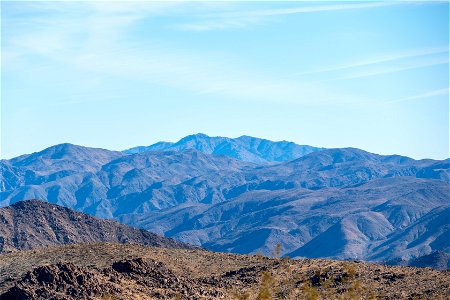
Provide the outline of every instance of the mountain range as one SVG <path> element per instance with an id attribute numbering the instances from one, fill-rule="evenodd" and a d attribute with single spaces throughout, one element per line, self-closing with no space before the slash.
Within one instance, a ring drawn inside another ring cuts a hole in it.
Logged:
<path id="1" fill-rule="evenodd" d="M 122 152 L 90 148 L 68 144 L 56 145 L 39 152 L 0 162 L 1 171 L 0 206 L 5 206 L 26 199 L 40 199 L 90 214 L 102 218 L 115 219 L 126 224 L 146 229 L 180 241 L 202 246 L 212 250 L 242 253 L 271 253 L 279 242 L 282 254 L 293 257 L 321 257 L 388 262 L 406 262 L 439 251 L 450 253 L 449 196 L 449 160 L 417 160 L 397 155 L 379 155 L 353 148 L 334 149 L 310 148 L 301 152 L 298 147 L 308 147 L 286 142 L 274 142 L 248 137 L 233 139 L 216 137 L 212 138 L 200 134 L 187 137 L 174 144 L 162 142 L 145 148 L 135 148 Z"/>
<path id="2" fill-rule="evenodd" d="M 138 146 L 124 151 L 125 153 L 132 154 L 154 151 L 182 151 L 192 149 L 208 154 L 223 155 L 235 158 L 243 161 L 257 163 L 280 162 L 292 160 L 316 151 L 323 150 L 322 148 L 305 145 L 299 145 L 292 142 L 282 141 L 277 142 L 248 136 L 241 136 L 237 138 L 219 137 L 211 137 L 200 133 L 198 134 L 186 136 L 175 143 L 167 142 L 160 142 L 147 146 Z"/>

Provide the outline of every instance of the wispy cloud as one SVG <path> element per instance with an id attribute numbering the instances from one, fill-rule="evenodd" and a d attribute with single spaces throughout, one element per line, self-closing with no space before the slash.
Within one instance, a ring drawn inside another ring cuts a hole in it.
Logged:
<path id="1" fill-rule="evenodd" d="M 119 59 L 112 53 L 97 51 L 79 55 L 76 60 L 65 61 L 65 63 L 90 72 L 112 75 L 193 92 L 199 94 L 207 94 L 224 98 L 263 102 L 318 104 L 330 103 L 349 100 L 350 96 L 328 91 L 322 86 L 317 86 L 308 82 L 300 83 L 296 81 L 281 80 L 240 67 L 237 63 L 213 55 L 189 53 L 185 51 L 178 51 L 154 48 L 143 51 L 139 48 L 134 50 L 128 49 L 123 51 Z"/>
<path id="2" fill-rule="evenodd" d="M 309 13 L 329 11 L 346 10 L 360 9 L 364 9 L 382 7 L 397 5 L 401 4 L 401 2 L 387 1 L 380 2 L 359 3 L 335 4 L 329 5 L 307 6 L 297 7 L 278 9 L 274 9 L 258 10 L 247 12 L 241 12 L 226 14 L 232 16 L 268 16 L 281 15 L 294 14 Z"/>
<path id="3" fill-rule="evenodd" d="M 340 80 L 344 80 L 361 78 L 373 76 L 382 75 L 398 72 L 421 68 L 441 65 L 445 65 L 449 64 L 449 60 L 448 55 L 441 55 L 441 56 L 409 61 L 402 62 L 398 62 L 393 64 L 384 64 L 376 66 L 372 66 L 363 70 L 356 71 L 345 74 L 337 77 L 336 79 Z"/>
<path id="4" fill-rule="evenodd" d="M 398 99 L 383 102 L 383 104 L 387 104 L 403 102 L 411 101 L 421 99 L 425 99 L 433 97 L 450 95 L 449 94 L 449 89 L 448 87 L 446 88 L 433 90 L 411 96 L 405 97 Z"/>
<path id="5" fill-rule="evenodd" d="M 52 16 L 27 18 L 25 28 L 35 28 L 32 32 L 24 29 L 14 33 L 14 37 L 9 39 L 5 51 L 17 54 L 10 57 L 16 61 L 9 64 L 13 68 L 27 65 L 17 63 L 21 56 L 24 58 L 37 55 L 71 68 L 104 75 L 121 77 L 189 91 L 199 94 L 208 94 L 225 98 L 243 99 L 247 101 L 259 101 L 313 104 L 333 103 L 350 99 L 351 95 L 342 95 L 311 83 L 275 78 L 270 74 L 265 74 L 257 70 L 251 70 L 232 58 L 206 52 L 198 53 L 188 51 L 184 49 L 179 50 L 156 43 L 149 38 L 148 40 L 133 41 L 129 39 L 129 33 L 137 22 L 156 14 L 165 14 L 167 6 L 159 6 L 141 7 L 142 3 L 134 7 L 128 5 L 126 9 L 121 10 L 121 4 L 98 3 L 72 4 L 76 13 L 57 11 L 61 8 L 53 2 L 44 7 L 30 6 L 30 11 L 37 9 L 53 12 Z M 80 16 L 84 16 L 84 22 L 79 22 Z"/>
<path id="6" fill-rule="evenodd" d="M 379 64 L 393 62 L 400 60 L 402 60 L 424 56 L 428 56 L 446 54 L 448 55 L 449 49 L 448 45 L 443 46 L 431 48 L 419 49 L 407 49 L 400 52 L 388 53 L 380 54 L 376 56 L 357 60 L 343 64 L 321 68 L 320 67 L 313 70 L 298 73 L 295 75 L 308 75 L 320 73 L 332 72 L 362 67 L 366 67 Z"/>
<path id="7" fill-rule="evenodd" d="M 28 67 L 17 63 L 21 56 L 39 55 L 65 66 L 88 72 L 109 76 L 116 76 L 189 91 L 199 94 L 208 94 L 225 98 L 235 98 L 250 101 L 259 101 L 312 104 L 348 103 L 361 101 L 361 97 L 338 91 L 325 85 L 311 81 L 277 76 L 246 67 L 241 61 L 204 51 L 198 53 L 172 47 L 167 47 L 150 39 L 134 42 L 129 38 L 129 34 L 137 23 L 147 18 L 168 14 L 184 3 L 142 3 L 104 3 L 98 2 L 88 3 L 70 2 L 71 9 L 67 11 L 67 6 L 62 7 L 53 2 L 28 5 L 29 12 L 46 10 L 51 15 L 43 17 L 39 15 L 25 18 L 28 23 L 23 28 L 33 28 L 32 32 L 25 30 L 9 33 L 15 37 L 8 40 L 7 47 L 3 50 L 14 63 L 9 65 Z M 191 30 L 202 30 L 219 29 L 231 26 L 245 26 L 246 22 L 258 22 L 260 17 L 279 15 L 350 9 L 364 9 L 394 5 L 386 2 L 341 4 L 300 7 L 284 9 L 273 9 L 242 12 L 230 12 L 222 14 L 224 23 L 205 23 Z M 353 73 L 339 74 L 342 77 L 372 76 L 375 69 L 363 69 L 369 66 L 411 58 L 448 53 L 448 47 L 443 48 L 416 50 L 381 56 L 334 67 L 316 70 L 309 73 L 318 73 L 357 70 Z M 376 69 L 377 74 L 407 68 L 418 67 L 418 65 L 406 64 L 393 68 Z M 446 63 L 441 60 L 430 61 L 426 63 Z M 20 18 L 8 21 L 23 22 Z"/>
<path id="8" fill-rule="evenodd" d="M 206 14 L 201 16 L 200 20 L 176 25 L 174 27 L 182 30 L 191 31 L 198 31 L 221 30 L 246 27 L 247 26 L 262 22 L 267 22 L 269 17 L 298 14 L 311 13 L 317 13 L 331 11 L 351 10 L 362 9 L 370 9 L 397 5 L 401 5 L 401 2 L 387 1 L 380 2 L 358 3 L 335 4 L 327 5 L 306 5 L 299 7 L 294 7 L 278 9 L 248 10 L 238 10 L 221 13 Z"/>
<path id="9" fill-rule="evenodd" d="M 245 20 L 236 18 L 232 19 L 228 18 L 202 21 L 198 21 L 190 23 L 177 24 L 173 26 L 173 28 L 186 31 L 196 31 L 200 32 L 202 31 L 221 30 L 242 28 L 246 27 L 251 24 L 260 23 L 262 18 L 251 17 L 253 18 L 248 17 Z"/>
<path id="10" fill-rule="evenodd" d="M 300 72 L 289 75 L 288 77 L 296 77 L 307 78 L 312 81 L 325 81 L 348 80 L 388 74 L 422 68 L 449 64 L 449 50 L 448 46 L 441 46 L 441 47 L 414 49 L 408 49 L 398 52 L 386 53 L 362 59 L 352 61 L 337 65 L 326 67 L 317 67 L 313 69 Z"/>

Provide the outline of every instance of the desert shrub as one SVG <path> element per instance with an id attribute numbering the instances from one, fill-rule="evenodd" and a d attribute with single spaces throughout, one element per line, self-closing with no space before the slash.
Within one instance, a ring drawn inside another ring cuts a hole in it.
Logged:
<path id="1" fill-rule="evenodd" d="M 351 263 L 345 263 L 343 267 L 344 271 L 347 276 L 348 279 L 354 279 L 357 275 L 357 273 L 355 265 Z"/>
<path id="2" fill-rule="evenodd" d="M 230 293 L 233 298 L 233 299 L 238 300 L 246 300 L 250 299 L 250 294 L 248 292 L 236 291 L 231 291 Z"/>
<path id="3" fill-rule="evenodd" d="M 319 299 L 319 293 L 317 289 L 313 286 L 312 286 L 310 282 L 306 282 L 302 285 L 301 289 L 303 296 L 308 300 L 314 300 Z"/>
<path id="4" fill-rule="evenodd" d="M 180 294 L 178 294 L 175 296 L 175 300 L 182 300 L 182 298 Z"/>
<path id="5" fill-rule="evenodd" d="M 273 299 L 273 293 L 275 286 L 275 280 L 273 277 L 270 272 L 264 272 L 262 275 L 260 288 L 256 299 L 259 300 L 269 300 Z"/>
<path id="6" fill-rule="evenodd" d="M 276 258 L 280 258 L 281 254 L 281 244 L 279 243 L 277 243 L 273 252 L 272 253 L 272 257 Z"/>

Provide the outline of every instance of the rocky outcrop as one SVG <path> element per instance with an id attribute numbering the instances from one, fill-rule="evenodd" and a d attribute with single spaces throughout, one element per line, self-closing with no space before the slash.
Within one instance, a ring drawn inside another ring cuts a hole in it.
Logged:
<path id="1" fill-rule="evenodd" d="M 22 280 L 2 295 L 2 299 L 58 299 L 63 298 L 63 295 L 72 299 L 91 299 L 96 296 L 100 297 L 106 295 L 119 292 L 120 290 L 102 276 L 101 272 L 84 267 L 78 267 L 70 263 L 59 263 L 54 265 L 49 265 L 38 267 L 31 271 L 27 272 Z"/>
<path id="2" fill-rule="evenodd" d="M 164 247 L 189 248 L 195 247 L 150 232 L 142 229 L 138 229 L 121 224 L 115 221 L 101 219 L 60 206 L 37 200 L 30 200 L 15 203 L 11 206 L 0 209 L 0 253 L 27 249 L 31 249 L 56 245 L 95 242 L 109 242 L 139 244 Z"/>

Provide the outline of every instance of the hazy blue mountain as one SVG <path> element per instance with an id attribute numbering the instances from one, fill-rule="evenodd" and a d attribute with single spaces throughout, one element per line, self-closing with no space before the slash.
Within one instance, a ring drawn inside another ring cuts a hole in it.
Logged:
<path id="1" fill-rule="evenodd" d="M 438 270 L 446 270 L 450 269 L 450 256 L 447 252 L 441 251 L 435 251 L 430 254 L 424 255 L 413 259 L 407 260 L 397 260 L 389 261 L 388 264 L 397 265 L 411 266 L 420 267 L 431 267 Z"/>
<path id="2" fill-rule="evenodd" d="M 390 235 L 388 239 L 379 244 L 371 250 L 371 258 L 376 260 L 393 252 L 402 254 L 398 256 L 402 259 L 408 259 L 412 257 L 419 257 L 432 252 L 438 250 L 450 253 L 450 209 L 447 198 L 442 205 L 436 206 L 437 203 L 431 203 L 433 209 L 419 218 L 416 216 L 411 217 L 412 214 L 418 212 L 412 210 L 408 207 L 404 207 L 400 214 L 396 208 L 394 213 L 389 212 L 389 217 L 393 219 L 398 223 L 400 217 L 412 219 L 407 225 L 403 225 L 404 221 L 398 225 L 401 229 Z M 434 196 L 428 198 L 435 200 Z M 384 207 L 381 209 L 387 209 Z"/>
<path id="3" fill-rule="evenodd" d="M 29 155 L 23 155 L 13 159 L 0 161 L 0 180 L 1 184 L 0 201 L 0 206 L 5 206 L 12 202 L 31 199 L 44 199 L 50 202 L 58 203 L 70 207 L 74 207 L 77 203 L 76 197 L 73 193 L 85 180 L 89 180 L 96 172 L 100 171 L 103 165 L 125 155 L 120 152 L 94 148 L 90 148 L 69 144 L 60 144 Z"/>
<path id="4" fill-rule="evenodd" d="M 416 160 L 398 155 L 388 156 L 379 155 L 352 148 L 318 150 L 293 160 L 276 164 L 255 164 L 224 155 L 208 154 L 194 149 L 166 151 L 149 151 L 131 154 L 64 144 L 51 147 L 40 152 L 0 161 L 1 175 L 0 205 L 5 206 L 21 200 L 38 198 L 104 218 L 111 218 L 186 242 L 216 250 L 246 253 L 271 253 L 275 245 L 280 242 L 283 254 L 294 256 L 345 258 L 380 261 L 409 260 L 438 251 L 449 252 L 448 239 L 449 175 L 449 160 Z"/>
<path id="5" fill-rule="evenodd" d="M 242 136 L 237 138 L 219 137 L 211 137 L 201 133 L 187 136 L 175 143 L 161 142 L 148 146 L 141 146 L 132 148 L 124 151 L 125 153 L 132 154 L 153 151 L 183 151 L 189 149 L 194 149 L 207 154 L 222 155 L 229 156 L 243 161 L 257 163 L 278 162 L 289 161 L 303 156 L 316 151 L 323 150 L 323 148 L 314 147 L 305 145 L 298 145 L 292 142 L 283 141 L 275 142 L 269 140 L 246 136 Z"/>
<path id="6" fill-rule="evenodd" d="M 435 250 L 449 251 L 445 237 L 448 232 L 448 217 L 446 223 L 444 210 L 448 210 L 448 184 L 442 181 L 409 177 L 381 178 L 355 187 L 338 188 L 329 188 L 313 191 L 302 189 L 297 189 L 270 191 L 262 190 L 245 193 L 232 200 L 210 205 L 191 204 L 147 214 L 122 215 L 118 219 L 183 241 L 202 245 L 213 250 L 243 253 L 270 253 L 276 243 L 281 242 L 283 249 L 283 253 L 293 257 L 323 257 L 383 261 L 389 260 L 399 256 L 414 257 L 430 253 Z M 441 211 L 440 219 L 429 217 Z M 427 227 L 427 231 L 419 231 L 423 227 Z"/>
<path id="7" fill-rule="evenodd" d="M 122 152 L 129 154 L 133 154 L 151 151 L 162 151 L 166 150 L 171 147 L 174 143 L 168 142 L 158 142 L 150 146 L 139 146 L 129 149 Z"/>

